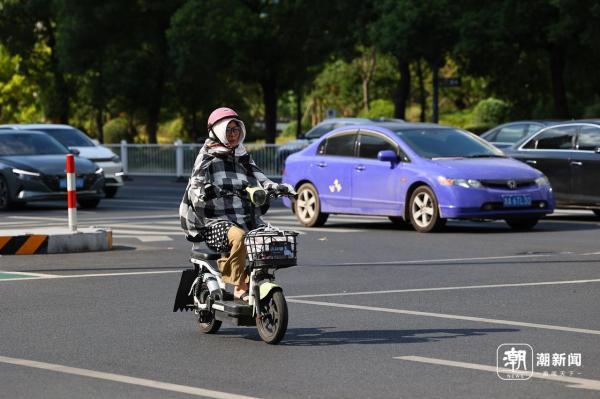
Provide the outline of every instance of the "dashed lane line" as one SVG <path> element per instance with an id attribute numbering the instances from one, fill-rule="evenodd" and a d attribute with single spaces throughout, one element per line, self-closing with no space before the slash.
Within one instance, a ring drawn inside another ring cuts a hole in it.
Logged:
<path id="1" fill-rule="evenodd" d="M 327 264 L 327 266 L 350 266 L 373 265 L 401 265 L 414 264 L 433 263 L 446 262 L 469 261 L 491 260 L 514 259 L 528 258 L 547 257 L 551 257 L 559 255 L 571 255 L 574 253 L 568 252 L 564 252 L 557 254 L 537 254 L 517 255 L 486 257 L 458 258 L 437 259 L 419 260 L 393 261 L 371 262 L 353 262 L 341 263 Z M 312 266 L 318 266 L 317 264 Z"/>
<path id="2" fill-rule="evenodd" d="M 56 222 L 61 221 L 65 221 L 68 219 L 65 217 L 48 217 L 28 216 L 9 216 L 8 218 L 12 219 L 23 220 L 33 220 L 50 221 L 54 221 Z"/>
<path id="3" fill-rule="evenodd" d="M 288 303 L 295 303 L 320 306 L 380 312 L 415 316 L 439 318 L 446 319 L 467 321 L 492 324 L 496 324 L 532 328 L 559 331 L 596 335 L 600 335 L 600 331 L 596 330 L 541 324 L 516 321 L 467 316 L 428 312 L 415 311 L 400 309 L 387 308 L 356 305 L 305 300 L 301 299 L 287 298 Z"/>
<path id="4" fill-rule="evenodd" d="M 62 365 L 9 357 L 4 356 L 0 356 L 0 363 L 51 371 L 66 374 L 79 376 L 127 384 L 167 391 L 181 393 L 196 396 L 218 399 L 259 399 L 254 397 L 207 389 L 182 385 L 135 377 L 80 368 L 76 368 Z"/>
<path id="5" fill-rule="evenodd" d="M 500 288 L 520 287 L 553 285 L 574 284 L 579 284 L 600 282 L 600 279 L 590 279 L 586 280 L 577 280 L 555 281 L 541 282 L 519 283 L 496 284 L 484 285 L 460 286 L 439 287 L 429 288 L 406 289 L 392 290 L 368 291 L 331 293 L 325 294 L 299 295 L 286 297 L 289 299 L 292 298 L 306 298 L 329 297 L 345 296 L 368 295 L 419 292 L 444 291 L 458 290 L 475 289 Z"/>
<path id="6" fill-rule="evenodd" d="M 508 373 L 512 373 L 512 369 L 502 368 L 498 368 L 494 366 L 485 365 L 473 363 L 462 362 L 433 358 L 417 356 L 402 356 L 398 357 L 394 357 L 394 359 L 416 362 L 437 365 L 460 368 L 484 371 L 496 373 L 499 372 Z M 533 371 L 532 378 L 568 384 L 567 387 L 572 388 L 595 390 L 600 390 L 600 380 L 587 379 L 576 377 L 571 377 L 559 375 L 546 375 L 542 373 Z"/>
<path id="7" fill-rule="evenodd" d="M 80 278 L 112 277 L 146 275 L 155 275 L 173 273 L 181 273 L 183 269 L 178 269 L 176 270 L 150 271 L 142 272 L 131 272 L 109 273 L 80 274 L 72 275 L 58 275 L 46 274 L 24 273 L 21 274 L 25 275 L 32 275 L 27 277 L 6 279 L 7 280 L 0 279 L 0 283 L 4 282 L 23 281 L 30 281 L 47 279 L 51 280 L 67 279 Z M 17 273 L 15 272 L 9 271 L 6 273 Z"/>
<path id="8" fill-rule="evenodd" d="M 142 242 L 157 242 L 174 241 L 171 237 L 164 235 L 157 235 L 153 234 L 145 235 L 137 235 L 117 234 L 113 234 L 113 239 L 136 239 Z"/>
<path id="9" fill-rule="evenodd" d="M 170 214 L 165 214 L 137 216 L 107 216 L 100 218 L 87 218 L 82 215 L 78 218 L 80 222 L 108 221 L 117 220 L 140 220 L 157 219 L 172 218 L 177 221 L 180 215 L 173 213 L 168 213 Z M 36 219 L 39 217 L 25 216 L 8 216 L 9 219 Z M 49 219 L 57 221 L 65 221 L 67 220 L 66 216 L 61 218 L 42 218 L 45 219 Z"/>

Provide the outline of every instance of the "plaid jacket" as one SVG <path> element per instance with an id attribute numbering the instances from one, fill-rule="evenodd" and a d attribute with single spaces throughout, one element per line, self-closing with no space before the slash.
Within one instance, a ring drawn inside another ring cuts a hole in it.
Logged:
<path id="1" fill-rule="evenodd" d="M 181 226 L 187 236 L 193 241 L 205 241 L 206 227 L 220 221 L 229 221 L 248 231 L 251 224 L 250 204 L 237 197 L 220 197 L 206 202 L 202 200 L 205 185 L 211 183 L 219 189 L 230 191 L 241 190 L 248 186 L 261 186 L 265 188 L 274 188 L 277 184 L 268 179 L 260 170 L 248 153 L 242 156 L 210 154 L 203 150 L 197 158 L 179 209 Z M 265 224 L 260 218 L 261 214 L 260 209 L 255 207 L 256 225 Z"/>

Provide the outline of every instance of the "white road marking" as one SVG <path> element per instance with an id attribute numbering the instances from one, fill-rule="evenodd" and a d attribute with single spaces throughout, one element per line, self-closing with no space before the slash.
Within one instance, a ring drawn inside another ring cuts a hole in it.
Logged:
<path id="1" fill-rule="evenodd" d="M 70 367 L 57 364 L 0 356 L 0 362 L 2 363 L 57 372 L 67 374 L 127 384 L 186 394 L 191 395 L 219 399 L 258 399 L 254 397 L 195 387 L 169 383 L 153 380 L 133 377 L 119 374 L 109 373 L 86 369 Z"/>
<path id="2" fill-rule="evenodd" d="M 142 203 L 151 204 L 167 204 L 169 205 L 178 204 L 181 202 L 181 198 L 171 198 L 171 200 L 150 200 L 128 199 L 110 199 L 110 203 L 118 203 L 120 202 L 127 203 L 144 204 Z"/>
<path id="3" fill-rule="evenodd" d="M 469 369 L 485 371 L 496 373 L 498 367 L 479 364 L 454 361 L 418 356 L 402 356 L 393 358 L 396 359 L 422 363 L 423 363 Z M 533 378 L 568 384 L 567 387 L 574 388 L 596 390 L 600 390 L 600 381 L 598 380 L 587 379 L 576 377 L 572 377 L 557 375 L 545 375 L 539 372 L 533 372 Z M 500 372 L 512 373 L 510 369 L 500 368 Z"/>
<path id="4" fill-rule="evenodd" d="M 115 220 L 149 220 L 171 218 L 174 220 L 179 220 L 179 215 L 174 213 L 172 214 L 153 215 L 137 216 L 125 216 L 121 217 L 115 216 L 109 216 L 102 218 L 98 219 L 90 218 L 86 218 L 80 219 L 80 222 L 93 222 L 97 221 L 98 222 L 102 221 L 102 222 L 106 221 L 108 223 Z"/>
<path id="5" fill-rule="evenodd" d="M 150 234 L 144 235 L 138 235 L 118 234 L 113 234 L 113 240 L 119 238 L 130 238 L 137 239 L 142 242 L 155 242 L 172 241 L 174 240 L 170 237 L 165 235 L 154 235 Z"/>
<path id="6" fill-rule="evenodd" d="M 372 311 L 399 314 L 457 320 L 461 320 L 485 323 L 525 327 L 578 333 L 596 335 L 600 335 L 600 331 L 596 330 L 585 329 L 551 325 L 531 323 L 515 321 L 456 315 L 438 313 L 414 311 L 408 310 L 376 307 L 325 302 L 288 298 L 287 301 L 291 303 L 297 303 L 320 306 Z"/>
<path id="7" fill-rule="evenodd" d="M 374 291 L 349 292 L 331 293 L 325 294 L 303 295 L 290 296 L 286 298 L 307 298 L 328 297 L 343 296 L 366 295 L 417 292 L 440 291 L 472 289 L 497 288 L 514 287 L 537 286 L 571 284 L 578 284 L 600 282 L 600 279 L 589 279 L 587 280 L 578 280 L 556 281 L 543 282 L 521 283 L 494 284 L 488 285 L 457 286 L 411 289 L 386 290 Z"/>
<path id="8" fill-rule="evenodd" d="M 171 209 L 178 208 L 178 204 L 177 206 L 172 205 L 158 206 L 147 206 L 125 205 L 121 205 L 115 210 L 124 210 L 147 211 L 165 211 Z M 149 216 L 145 218 L 150 218 L 154 216 Z M 103 208 L 104 210 L 108 210 L 107 208 Z"/>
<path id="9" fill-rule="evenodd" d="M 113 234 L 139 235 L 165 235 L 166 231 L 158 231 L 140 230 L 124 228 L 112 228 Z M 183 231 L 180 231 L 179 234 L 183 234 Z"/>
<path id="10" fill-rule="evenodd" d="M 29 281 L 45 279 L 50 279 L 54 280 L 58 279 L 81 278 L 86 278 L 124 276 L 151 275 L 156 275 L 172 273 L 181 273 L 183 269 L 177 270 L 150 271 L 140 272 L 130 272 L 108 273 L 83 274 L 69 275 L 54 275 L 48 274 L 27 278 L 0 279 L 0 283 L 6 282 L 19 281 Z M 6 273 L 16 273 L 11 271 L 6 271 Z"/>
<path id="11" fill-rule="evenodd" d="M 49 278 L 54 277 L 54 275 L 37 273 L 24 272 L 10 271 L 0 270 L 0 273 L 4 273 L 16 275 L 30 276 L 35 277 L 42 277 Z"/>
<path id="12" fill-rule="evenodd" d="M 183 231 L 180 225 L 176 224 L 172 226 L 166 226 L 162 225 L 159 227 L 154 223 L 151 222 L 147 224 L 141 224 L 119 223 L 111 223 L 110 226 L 113 230 L 118 229 L 131 229 L 129 228 L 138 229 L 151 229 L 155 232 L 159 234 L 169 231 L 171 231 L 183 234 Z"/>
<path id="13" fill-rule="evenodd" d="M 333 227 L 325 228 L 315 228 L 301 227 L 297 225 L 292 225 L 281 223 L 283 224 L 277 223 L 273 223 L 273 226 L 277 227 L 282 229 L 293 230 L 308 232 L 319 232 L 324 233 L 328 232 L 333 233 L 348 233 L 361 232 L 365 230 L 356 229 L 338 228 Z"/>
<path id="14" fill-rule="evenodd" d="M 540 257 L 551 257 L 559 254 L 531 254 L 529 255 L 516 255 L 506 256 L 484 257 L 462 258 L 433 259 L 425 260 L 388 261 L 378 262 L 372 262 L 368 261 L 362 262 L 339 263 L 331 264 L 337 266 L 369 265 L 389 265 L 412 264 L 430 263 L 447 262 L 465 261 L 488 260 L 513 259 Z M 566 252 L 560 254 L 564 255 L 571 254 L 573 253 Z"/>
<path id="15" fill-rule="evenodd" d="M 61 218 L 57 217 L 46 217 L 26 216 L 10 216 L 7 218 L 14 219 L 21 219 L 36 220 L 57 221 L 67 221 L 67 217 L 66 216 Z"/>

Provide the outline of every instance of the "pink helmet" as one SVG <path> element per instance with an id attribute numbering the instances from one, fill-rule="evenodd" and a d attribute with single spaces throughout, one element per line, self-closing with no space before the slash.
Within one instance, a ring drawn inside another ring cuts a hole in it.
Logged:
<path id="1" fill-rule="evenodd" d="M 208 128 L 209 130 L 219 121 L 225 118 L 238 118 L 238 115 L 233 109 L 225 107 L 221 107 L 214 110 L 210 115 L 208 119 Z"/>

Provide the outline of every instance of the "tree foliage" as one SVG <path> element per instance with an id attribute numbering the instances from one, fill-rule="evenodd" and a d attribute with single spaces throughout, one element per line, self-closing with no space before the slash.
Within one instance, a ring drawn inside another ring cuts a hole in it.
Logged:
<path id="1" fill-rule="evenodd" d="M 316 124 L 330 107 L 345 116 L 388 114 L 393 103 L 395 117 L 415 116 L 414 109 L 419 107 L 422 120 L 436 117 L 430 103 L 439 94 L 441 111 L 461 113 L 460 119 L 483 98 L 494 97 L 510 105 L 510 116 L 516 118 L 546 117 L 567 118 L 593 113 L 600 100 L 600 46 L 600 4 L 595 0 L 492 0 L 483 6 L 480 1 L 420 0 L 165 0 L 4 0 L 0 4 L 0 120 L 4 122 L 37 121 L 70 122 L 89 127 L 102 141 L 107 121 L 119 119 L 108 126 L 112 136 L 133 138 L 140 131 L 151 142 L 157 142 L 158 127 L 168 121 L 180 121 L 184 136 L 195 141 L 205 135 L 205 119 L 212 109 L 225 104 L 236 108 L 246 120 L 260 120 L 266 128 L 264 133 L 247 123 L 251 137 L 263 135 L 267 142 L 274 142 L 279 115 L 290 119 L 303 114 Z M 437 77 L 462 76 L 461 88 L 438 88 Z"/>

